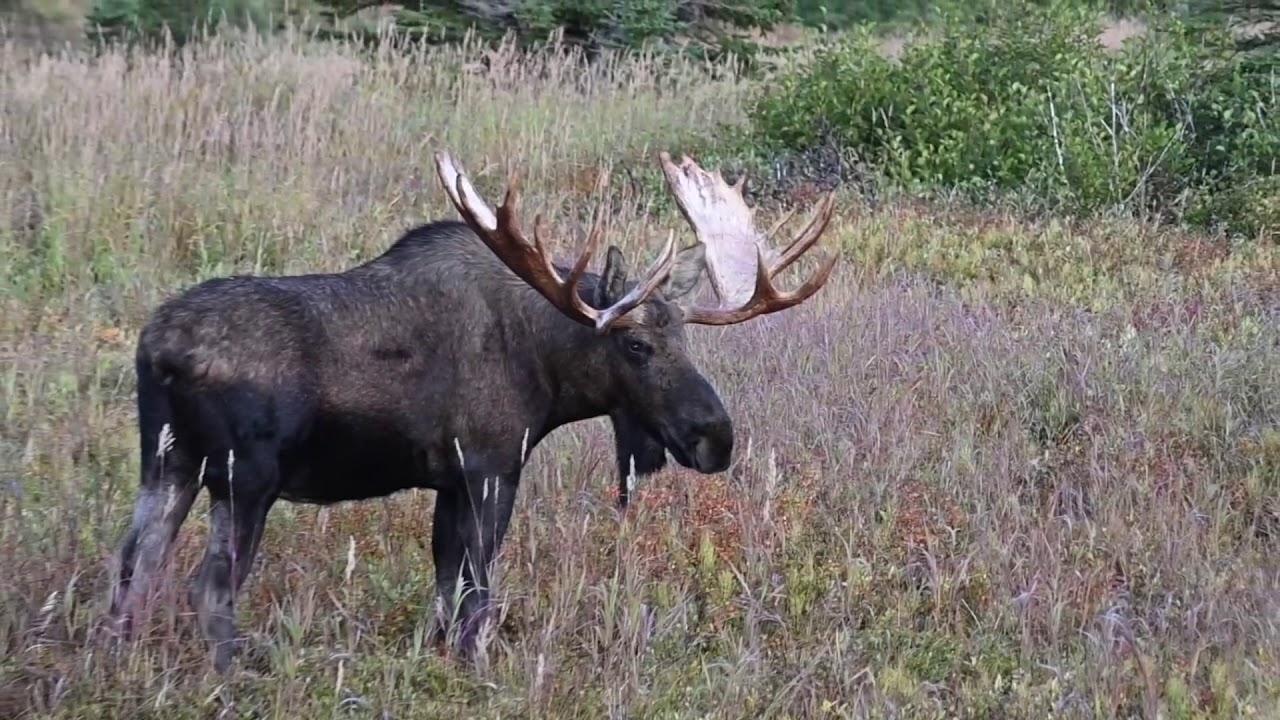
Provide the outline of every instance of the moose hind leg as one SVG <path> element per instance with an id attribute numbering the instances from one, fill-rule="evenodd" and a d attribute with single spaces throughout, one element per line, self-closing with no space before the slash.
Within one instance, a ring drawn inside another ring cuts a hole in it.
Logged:
<path id="1" fill-rule="evenodd" d="M 237 642 L 234 618 L 236 596 L 249 574 L 259 546 L 267 515 L 277 495 L 276 479 L 278 472 L 274 457 L 263 453 L 235 457 L 234 474 L 218 487 L 210 486 L 210 517 L 208 543 L 205 555 L 194 576 L 191 591 L 191 602 L 196 611 L 201 629 L 214 654 L 214 669 L 220 673 L 226 671 L 235 657 Z"/>
<path id="2" fill-rule="evenodd" d="M 121 630 L 126 637 L 132 634 L 135 612 L 146 604 L 155 576 L 167 563 L 172 544 L 193 503 L 200 486 L 195 470 L 178 452 L 146 459 L 142 487 L 134 505 L 132 523 L 120 549 L 118 577 L 111 599 L 110 616 L 121 621 Z"/>
<path id="3" fill-rule="evenodd" d="M 437 591 L 443 603 L 446 616 L 443 621 L 446 628 L 456 621 L 461 625 L 457 643 L 465 654 L 473 650 L 481 623 L 489 616 L 490 570 L 506 533 L 514 505 L 517 484 L 511 477 L 502 479 L 477 480 L 462 488 L 437 492 L 433 526 L 432 548 L 435 565 Z"/>

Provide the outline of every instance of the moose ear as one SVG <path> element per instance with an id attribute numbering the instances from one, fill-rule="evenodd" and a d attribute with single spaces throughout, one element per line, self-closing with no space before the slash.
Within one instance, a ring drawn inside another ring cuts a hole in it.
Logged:
<path id="1" fill-rule="evenodd" d="M 615 303 L 624 296 L 628 277 L 625 259 L 617 247 L 611 245 L 607 252 L 605 269 L 597 286 L 597 306 L 606 307 Z"/>
<path id="2" fill-rule="evenodd" d="M 682 250 L 677 254 L 672 271 L 663 287 L 663 294 L 667 300 L 676 300 L 689 294 L 696 288 L 706 267 L 705 245 L 700 241 L 693 245 Z"/>

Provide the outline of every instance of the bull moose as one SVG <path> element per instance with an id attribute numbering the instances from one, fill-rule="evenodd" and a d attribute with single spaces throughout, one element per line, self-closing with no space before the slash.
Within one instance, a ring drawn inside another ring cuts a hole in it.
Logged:
<path id="1" fill-rule="evenodd" d="M 323 505 L 380 497 L 413 487 L 436 490 L 432 542 L 437 587 L 464 653 L 474 647 L 476 624 L 487 612 L 490 564 L 504 539 L 527 453 L 560 425 L 608 415 L 614 428 L 620 504 L 626 508 L 628 474 L 646 475 L 663 468 L 668 451 L 680 465 L 708 474 L 726 471 L 734 445 L 734 426 L 717 393 L 686 354 L 685 325 L 730 325 L 800 304 L 824 286 L 838 257 L 834 253 L 793 293 L 777 291 L 771 279 L 814 245 L 830 221 L 834 200 L 829 193 L 786 249 L 776 253 L 756 229 L 740 188 L 684 158 L 659 155 L 667 183 L 696 241 L 676 252 L 674 230 L 656 261 L 640 279 L 631 280 L 621 251 L 610 244 L 600 276 L 586 271 L 606 232 L 603 212 L 593 219 L 584 251 L 570 269 L 551 263 L 539 214 L 529 243 L 517 215 L 519 175 L 512 171 L 502 206 L 491 210 L 448 152 L 435 153 L 437 176 L 464 222 L 436 221 L 407 231 L 382 255 L 341 273 L 275 277 L 237 276 L 205 280 L 157 307 L 141 334 L 135 354 L 142 483 L 121 549 L 110 611 L 126 637 L 201 487 L 211 498 L 207 551 L 191 580 L 191 601 L 217 671 L 225 671 L 235 657 L 234 598 L 249 574 L 268 514 L 276 500 Z M 714 308 L 690 302 L 705 268 L 719 302 Z"/>

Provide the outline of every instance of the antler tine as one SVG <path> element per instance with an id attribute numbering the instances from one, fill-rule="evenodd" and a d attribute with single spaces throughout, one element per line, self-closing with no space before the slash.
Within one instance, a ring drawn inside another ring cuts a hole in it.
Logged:
<path id="1" fill-rule="evenodd" d="M 576 285 L 576 279 L 584 273 L 589 260 L 598 251 L 604 235 L 604 214 L 598 207 L 593 213 L 593 219 L 583 251 L 580 256 L 571 273 L 571 279 Z"/>
<path id="2" fill-rule="evenodd" d="M 586 303 L 578 293 L 578 284 L 605 236 L 605 214 L 598 210 L 586 246 L 564 280 L 552 262 L 544 240 L 542 213 L 535 215 L 532 244 L 525 236 L 519 223 L 520 171 L 514 168 L 509 174 L 504 201 L 495 213 L 479 195 L 465 174 L 446 150 L 435 154 L 438 175 L 451 201 L 462 217 L 489 249 L 517 276 L 570 318 L 603 334 L 613 327 L 631 324 L 626 314 L 647 299 L 669 275 L 674 264 L 674 232 L 659 260 L 650 270 L 646 280 L 609 308 L 599 310 Z"/>
<path id="3" fill-rule="evenodd" d="M 539 233 L 540 215 L 535 219 L 535 242 L 531 245 L 520 228 L 518 214 L 520 175 L 518 169 L 511 170 L 503 203 L 495 213 L 481 198 L 462 170 L 447 152 L 437 152 L 437 171 L 455 207 L 488 248 L 517 276 L 572 319 L 586 325 L 596 325 L 598 315 L 584 303 L 573 302 L 577 297 L 576 288 L 561 281 L 551 262 Z"/>
<path id="4" fill-rule="evenodd" d="M 786 223 L 796 214 L 797 209 L 793 207 L 786 212 L 782 217 L 777 220 L 765 235 L 766 242 L 772 240 Z"/>
<path id="5" fill-rule="evenodd" d="M 567 286 L 567 294 L 573 305 L 586 314 L 591 316 L 596 310 L 582 302 L 577 292 L 578 283 L 585 273 L 591 259 L 597 251 L 599 246 L 600 236 L 594 233 L 588 237 L 586 245 L 573 266 L 571 268 L 567 279 L 560 281 L 562 285 Z M 548 272 L 554 277 L 559 278 L 559 273 L 551 261 L 542 238 L 543 216 L 539 213 L 535 220 L 535 244 L 543 260 Z M 592 322 L 598 322 L 598 318 Z"/>
<path id="6" fill-rule="evenodd" d="M 771 273 L 763 256 L 763 250 L 757 249 L 759 262 L 754 293 L 750 300 L 740 307 L 733 309 L 695 307 L 686 312 L 686 322 L 691 324 L 714 325 L 727 325 L 740 323 L 758 316 L 784 310 L 800 304 L 816 293 L 827 281 L 839 257 L 839 253 L 832 253 L 818 271 L 797 289 L 788 293 L 782 293 L 772 284 Z"/>
<path id="7" fill-rule="evenodd" d="M 513 168 L 508 175 L 508 180 L 503 202 L 497 210 L 497 224 L 498 236 L 506 243 L 513 243 L 526 247 L 530 245 L 524 235 L 520 225 L 518 209 L 520 197 L 520 173 L 518 168 Z M 460 176 L 460 183 L 466 177 Z M 468 180 L 467 185 L 471 186 Z"/>
<path id="8" fill-rule="evenodd" d="M 479 199 L 465 177 L 461 168 L 448 151 L 439 151 L 435 154 L 437 174 L 451 202 L 460 214 L 477 233 L 483 234 L 497 228 L 497 220 L 492 211 L 484 201 Z M 462 199 L 468 195 L 467 189 L 475 201 L 470 208 Z"/>
<path id="9" fill-rule="evenodd" d="M 601 320 L 596 321 L 598 332 L 604 332 L 619 319 L 624 319 L 624 315 L 644 302 L 670 275 L 674 267 L 676 251 L 674 230 L 671 230 L 666 245 L 655 261 L 646 272 L 643 280 L 635 285 L 624 297 L 608 308 L 601 312 Z"/>
<path id="10" fill-rule="evenodd" d="M 597 247 L 605 234 L 605 230 L 608 219 L 608 214 L 598 205 L 593 214 L 594 215 L 592 224 L 588 234 L 588 245 L 592 247 Z"/>
<path id="11" fill-rule="evenodd" d="M 549 275 L 558 279 L 560 275 L 550 258 L 544 239 L 544 231 L 545 226 L 543 213 L 536 213 L 534 223 L 534 246 L 542 262 L 544 271 Z M 576 285 L 576 279 L 585 268 L 590 258 L 590 247 L 587 252 L 582 255 L 572 268 L 569 278 L 566 282 L 571 286 Z"/>
<path id="12" fill-rule="evenodd" d="M 593 222 L 586 241 L 586 245 L 579 265 L 574 277 L 580 277 L 586 268 L 586 261 L 595 255 L 601 247 L 605 233 L 605 213 L 597 208 Z"/>
<path id="13" fill-rule="evenodd" d="M 727 325 L 788 308 L 805 301 L 826 283 L 838 259 L 838 253 L 829 258 L 810 279 L 793 292 L 783 294 L 773 284 L 773 278 L 811 249 L 828 227 L 834 211 L 834 194 L 828 193 L 819 203 L 803 230 L 799 232 L 780 255 L 766 245 L 767 239 L 777 233 L 794 212 L 789 213 L 764 237 L 754 225 L 754 209 L 748 207 L 742 193 L 743 177 L 732 185 L 726 183 L 721 173 L 704 171 L 693 159 L 683 156 L 677 164 L 666 151 L 659 153 L 659 160 L 678 207 L 699 240 L 706 245 L 707 269 L 713 288 L 723 304 L 736 306 L 712 308 L 696 307 L 686 311 L 686 323 Z"/>
<path id="14" fill-rule="evenodd" d="M 821 201 L 809 221 L 801 232 L 797 234 L 770 269 L 769 276 L 775 276 L 793 263 L 817 242 L 825 230 L 831 219 L 834 208 L 834 193 L 828 193 Z"/>

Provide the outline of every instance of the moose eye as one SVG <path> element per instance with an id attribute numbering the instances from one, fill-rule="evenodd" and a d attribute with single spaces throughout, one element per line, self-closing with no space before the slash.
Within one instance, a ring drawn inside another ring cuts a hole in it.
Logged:
<path id="1" fill-rule="evenodd" d="M 633 354 L 639 356 L 646 356 L 649 351 L 648 345 L 642 341 L 633 339 L 628 341 L 626 346 L 628 351 Z"/>

